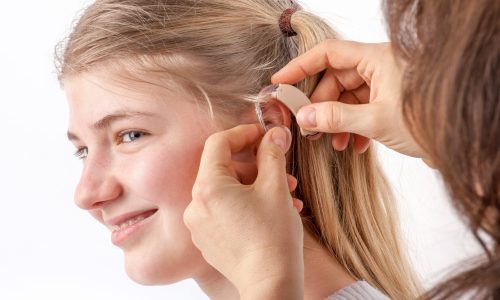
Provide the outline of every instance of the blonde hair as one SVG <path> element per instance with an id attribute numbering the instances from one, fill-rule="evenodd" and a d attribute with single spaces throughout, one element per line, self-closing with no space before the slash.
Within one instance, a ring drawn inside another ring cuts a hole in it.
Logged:
<path id="1" fill-rule="evenodd" d="M 198 100 L 207 100 L 213 112 L 236 117 L 254 106 L 248 100 L 255 96 L 269 81 L 271 76 L 293 58 L 324 40 L 337 37 L 335 32 L 321 19 L 305 11 L 294 1 L 278 0 L 153 0 L 103 0 L 96 2 L 85 10 L 69 37 L 58 50 L 57 59 L 60 80 L 107 65 L 115 65 L 129 69 L 127 73 L 139 80 L 143 80 L 142 71 L 174 79 L 190 89 Z M 334 152 L 326 136 L 316 142 L 301 138 L 297 126 L 292 122 L 293 144 L 291 150 L 289 170 L 299 181 L 295 196 L 304 201 L 303 220 L 306 227 L 329 252 L 354 278 L 364 280 L 394 299 L 414 299 L 419 292 L 420 288 L 400 244 L 399 227 L 395 213 L 395 205 L 389 188 L 371 150 L 362 155 L 354 154 L 351 147 L 345 152 Z M 287 7 L 299 9 L 292 17 L 291 23 L 298 36 L 285 37 L 277 25 L 280 16 Z M 302 80 L 297 86 L 309 95 L 318 83 L 319 75 Z"/>

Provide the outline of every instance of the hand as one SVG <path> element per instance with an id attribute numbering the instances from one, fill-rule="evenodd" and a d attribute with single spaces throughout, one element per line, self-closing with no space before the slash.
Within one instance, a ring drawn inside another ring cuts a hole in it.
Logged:
<path id="1" fill-rule="evenodd" d="M 232 155 L 252 145 L 257 144 L 263 133 L 258 125 L 242 125 L 232 129 L 214 134 L 206 142 L 200 164 L 200 168 L 193 189 L 193 199 L 184 214 L 184 221 L 191 232 L 193 242 L 200 250 L 205 260 L 218 270 L 238 288 L 242 299 L 297 299 L 303 297 L 303 228 L 299 213 L 302 208 L 302 201 L 292 198 L 290 192 L 296 188 L 296 181 L 293 177 L 287 176 L 285 154 L 291 145 L 291 135 L 289 131 L 279 127 L 272 128 L 263 138 L 257 152 L 257 162 L 258 174 L 253 184 L 243 185 L 238 178 L 242 176 L 232 160 Z"/>
<path id="2" fill-rule="evenodd" d="M 375 139 L 390 148 L 406 155 L 423 158 L 424 154 L 422 150 L 413 138 L 403 120 L 401 104 L 401 83 L 403 67 L 396 62 L 392 52 L 390 44 L 366 44 L 347 41 L 329 40 L 320 44 L 301 56 L 297 57 L 272 77 L 272 82 L 293 84 L 307 77 L 326 70 L 315 91 L 311 96 L 312 105 L 303 107 L 298 113 L 297 118 L 298 123 L 303 129 L 332 133 L 332 144 L 335 149 L 340 151 L 346 148 L 350 139 L 350 133 L 354 134 L 354 150 L 359 153 L 365 152 L 369 145 L 369 139 Z"/>

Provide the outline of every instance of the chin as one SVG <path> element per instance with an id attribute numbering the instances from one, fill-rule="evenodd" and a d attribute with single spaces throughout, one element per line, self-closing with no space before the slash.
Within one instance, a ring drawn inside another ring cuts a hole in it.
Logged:
<path id="1" fill-rule="evenodd" d="M 130 278 L 137 283 L 143 285 L 163 285 L 172 284 L 185 279 L 187 274 L 181 274 L 186 272 L 186 270 L 182 270 L 182 267 L 178 264 L 166 261 L 163 261 L 151 253 L 142 253 L 139 255 L 125 254 L 125 270 L 129 278 Z"/>
<path id="2" fill-rule="evenodd" d="M 176 283 L 186 278 L 180 278 L 176 279 L 172 278 L 162 278 L 155 276 L 151 276 L 147 274 L 138 274 L 134 272 L 128 272 L 127 270 L 127 273 L 128 277 L 136 283 L 145 286 L 157 286 L 168 285 Z"/>
<path id="3" fill-rule="evenodd" d="M 193 271 L 202 263 L 206 263 L 200 255 L 201 260 L 191 257 L 183 256 L 182 259 L 177 260 L 169 259 L 168 255 L 161 255 L 160 258 L 158 253 L 136 253 L 139 255 L 125 254 L 125 270 L 129 278 L 139 284 L 148 286 L 173 284 L 186 279 L 192 278 L 195 272 Z"/>

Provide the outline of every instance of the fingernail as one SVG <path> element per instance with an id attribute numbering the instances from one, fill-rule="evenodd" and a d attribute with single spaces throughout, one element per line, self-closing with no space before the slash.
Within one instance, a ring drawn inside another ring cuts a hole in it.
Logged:
<path id="1" fill-rule="evenodd" d="M 287 127 L 277 127 L 273 130 L 271 138 L 273 142 L 274 143 L 280 147 L 283 151 L 285 153 L 287 152 L 291 145 L 291 133 Z"/>
<path id="2" fill-rule="evenodd" d="M 305 127 L 310 128 L 315 127 L 317 126 L 316 121 L 316 109 L 311 107 L 306 107 L 308 108 L 304 108 L 300 109 L 297 115 L 297 121 L 301 127 Z"/>

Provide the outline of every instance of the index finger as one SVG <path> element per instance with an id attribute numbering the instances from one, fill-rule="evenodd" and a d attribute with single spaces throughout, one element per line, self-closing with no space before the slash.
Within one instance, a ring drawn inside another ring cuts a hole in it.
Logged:
<path id="1" fill-rule="evenodd" d="M 263 130 L 259 124 L 251 124 L 249 125 L 240 125 L 231 129 L 215 133 L 206 140 L 204 149 L 201 158 L 198 176 L 213 176 L 213 171 L 216 170 L 226 172 L 230 174 L 229 169 L 232 159 L 232 154 L 236 153 L 257 142 L 264 134 Z"/>
<path id="2" fill-rule="evenodd" d="M 270 78 L 273 84 L 282 83 L 294 84 L 305 78 L 316 74 L 328 68 L 341 69 L 355 69 L 367 52 L 367 48 L 369 44 L 366 44 L 350 41 L 335 40 L 331 39 L 323 42 L 317 45 L 307 52 L 289 62 L 288 64 Z"/>

